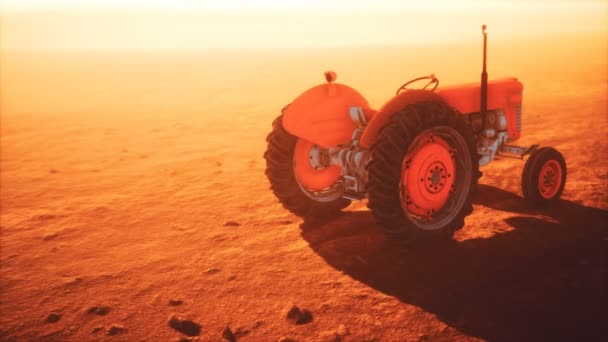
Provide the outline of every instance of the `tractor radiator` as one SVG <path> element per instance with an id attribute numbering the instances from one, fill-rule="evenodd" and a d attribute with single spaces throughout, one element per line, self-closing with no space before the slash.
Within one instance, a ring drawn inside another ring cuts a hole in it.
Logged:
<path id="1" fill-rule="evenodd" d="M 517 132 L 521 132 L 522 126 L 522 106 L 521 104 L 516 106 L 516 130 Z"/>

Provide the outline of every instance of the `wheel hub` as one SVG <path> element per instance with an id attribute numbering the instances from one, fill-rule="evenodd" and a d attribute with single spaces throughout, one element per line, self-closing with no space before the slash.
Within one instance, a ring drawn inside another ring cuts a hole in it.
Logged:
<path id="1" fill-rule="evenodd" d="M 559 190 L 561 184 L 562 174 L 562 169 L 559 163 L 555 160 L 549 160 L 543 165 L 539 174 L 539 191 L 542 197 L 546 199 L 550 199 L 554 197 Z"/>
<path id="2" fill-rule="evenodd" d="M 402 205 L 407 212 L 427 219 L 432 219 L 434 213 L 441 209 L 446 203 L 452 194 L 455 183 L 455 172 L 456 168 L 454 160 L 455 152 L 444 140 L 437 136 L 428 133 L 404 158 L 402 167 L 401 188 Z"/>
<path id="3" fill-rule="evenodd" d="M 429 166 L 426 172 L 426 182 L 425 180 L 426 190 L 430 193 L 436 193 L 441 192 L 444 187 L 446 183 L 447 175 L 446 167 L 443 163 L 439 162 L 435 162 Z"/>

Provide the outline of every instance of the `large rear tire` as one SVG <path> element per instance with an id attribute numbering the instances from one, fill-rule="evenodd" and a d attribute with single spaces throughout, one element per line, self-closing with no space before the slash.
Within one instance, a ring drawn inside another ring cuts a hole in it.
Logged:
<path id="1" fill-rule="evenodd" d="M 267 137 L 267 149 L 264 155 L 266 162 L 266 173 L 273 192 L 283 206 L 294 214 L 309 220 L 321 219 L 334 216 L 350 204 L 350 200 L 342 198 L 341 193 L 316 191 L 307 191 L 296 178 L 294 170 L 294 153 L 299 138 L 289 133 L 282 127 L 282 115 L 273 121 L 273 129 Z"/>
<path id="2" fill-rule="evenodd" d="M 454 232 L 463 227 L 465 217 L 472 213 L 472 195 L 481 174 L 479 170 L 479 160 L 472 131 L 459 114 L 447 104 L 437 101 L 427 101 L 411 104 L 395 113 L 383 128 L 371 149 L 372 159 L 368 167 L 369 177 L 369 206 L 377 223 L 384 227 L 387 238 L 400 244 L 410 245 L 432 240 L 451 238 Z"/>

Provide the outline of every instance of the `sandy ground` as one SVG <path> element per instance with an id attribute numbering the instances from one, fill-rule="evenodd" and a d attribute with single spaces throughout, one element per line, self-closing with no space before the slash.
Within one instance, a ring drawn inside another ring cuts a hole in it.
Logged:
<path id="1" fill-rule="evenodd" d="M 339 80 L 358 89 L 378 108 L 403 81 L 434 71 L 444 84 L 478 80 L 479 45 L 334 51 L 223 51 L 190 53 L 137 51 L 2 52 L 0 299 L 0 339 L 7 341 L 173 341 L 187 336 L 169 326 L 169 317 L 175 313 L 200 325 L 199 341 L 221 341 L 226 326 L 242 341 L 324 341 L 467 341 L 476 340 L 507 341 L 606 340 L 608 247 L 608 138 L 606 40 L 572 37 L 568 40 L 514 42 L 491 45 L 490 77 L 517 76 L 524 82 L 524 144 L 537 143 L 558 148 L 567 159 L 569 175 L 563 199 L 555 208 L 540 212 L 531 211 L 522 199 L 519 187 L 523 161 L 501 159 L 484 168 L 474 212 L 452 243 L 408 251 L 392 249 L 363 203 L 353 203 L 339 219 L 309 225 L 282 208 L 268 189 L 263 158 L 265 138 L 279 109 L 303 90 L 322 81 L 322 70 L 336 68 Z M 286 319 L 286 311 L 294 304 L 313 313 L 311 322 L 297 326 Z"/>

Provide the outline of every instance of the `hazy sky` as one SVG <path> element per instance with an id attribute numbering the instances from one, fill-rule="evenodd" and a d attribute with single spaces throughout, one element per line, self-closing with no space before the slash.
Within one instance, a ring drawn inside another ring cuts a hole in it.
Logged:
<path id="1" fill-rule="evenodd" d="M 608 2 L 593 0 L 459 0 L 281 0 L 30 0 L 0 0 L 1 48 L 144 48 L 157 47 L 174 48 L 255 47 L 303 47 L 424 43 L 443 41 L 478 40 L 480 24 L 488 24 L 495 39 L 501 39 L 550 34 L 557 35 L 570 32 L 607 32 Z"/>
<path id="2" fill-rule="evenodd" d="M 259 10 L 316 10 L 320 9 L 352 12 L 353 11 L 377 11 L 401 9 L 408 10 L 431 10 L 450 9 L 463 10 L 510 9 L 525 8 L 529 9 L 540 8 L 548 9 L 563 8 L 605 8 L 605 1 L 599 0 L 444 0 L 304 0 L 2 0 L 0 3 L 4 8 L 14 10 L 51 9 L 149 9 L 202 10 L 232 10 L 236 11 Z"/>

